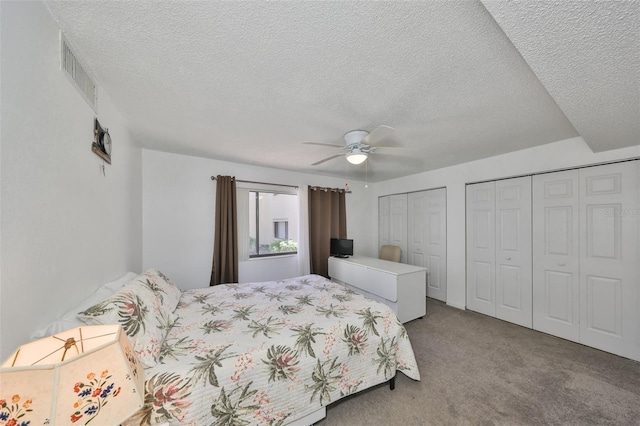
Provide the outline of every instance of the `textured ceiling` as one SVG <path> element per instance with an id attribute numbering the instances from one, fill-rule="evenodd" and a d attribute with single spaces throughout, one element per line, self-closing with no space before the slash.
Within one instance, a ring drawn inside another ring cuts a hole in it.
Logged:
<path id="1" fill-rule="evenodd" d="M 523 1 L 483 0 L 483 3 L 511 40 L 578 132 L 595 152 L 640 145 L 640 1 L 628 1 Z"/>
<path id="2" fill-rule="evenodd" d="M 583 114 L 588 126 L 598 128 L 604 111 L 580 110 L 581 98 L 564 113 L 562 100 L 553 98 L 481 2 L 185 2 L 47 1 L 47 6 L 86 67 L 122 114 L 131 133 L 143 147 L 165 151 L 361 180 L 379 181 L 570 138 L 578 135 L 568 117 Z M 350 166 L 342 157 L 311 167 L 314 162 L 337 153 L 336 149 L 301 144 L 305 142 L 343 143 L 342 134 L 353 129 L 372 130 L 383 123 L 397 129 L 393 138 L 379 142 L 411 149 L 403 157 L 373 153 L 367 166 Z M 603 80 L 601 87 L 617 84 L 603 75 L 597 58 L 589 58 L 593 74 L 575 79 L 571 76 L 554 76 L 560 66 L 583 61 L 565 47 L 539 48 L 530 63 L 543 81 L 552 74 L 550 86 L 570 100 L 573 92 L 587 93 L 592 85 L 591 75 Z M 540 31 L 547 33 L 549 17 L 528 9 L 504 7 L 499 11 L 509 25 L 520 26 L 521 13 L 532 13 L 539 21 L 513 36 L 523 45 L 534 47 Z M 614 92 L 598 93 L 599 102 L 615 104 Z M 565 25 L 581 22 L 588 10 L 578 8 L 578 12 Z M 633 137 L 638 132 L 625 123 Z M 552 14 L 551 2 L 545 9 Z"/>

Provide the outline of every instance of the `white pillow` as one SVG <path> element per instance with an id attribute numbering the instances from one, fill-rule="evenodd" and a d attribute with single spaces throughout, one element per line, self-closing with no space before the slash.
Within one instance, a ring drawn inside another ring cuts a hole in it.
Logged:
<path id="1" fill-rule="evenodd" d="M 117 291 L 138 275 L 133 272 L 128 272 L 117 280 L 107 283 L 98 288 L 91 296 L 56 320 L 47 326 L 35 332 L 31 336 L 32 340 L 59 333 L 63 331 L 77 327 L 87 325 L 77 317 L 77 313 L 81 312 L 92 306 L 105 300 L 113 295 Z"/>

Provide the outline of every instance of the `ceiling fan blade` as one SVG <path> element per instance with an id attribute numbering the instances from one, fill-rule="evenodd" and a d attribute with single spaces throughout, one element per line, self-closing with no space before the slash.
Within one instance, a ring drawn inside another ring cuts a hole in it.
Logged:
<path id="1" fill-rule="evenodd" d="M 323 159 L 312 164 L 310 165 L 315 166 L 321 164 L 325 162 L 333 159 L 339 157 L 344 157 L 344 154 L 337 154 Z"/>
<path id="2" fill-rule="evenodd" d="M 344 145 L 330 144 L 326 143 L 308 142 L 303 142 L 303 144 L 310 145 L 326 146 L 331 147 L 343 148 L 346 146 Z"/>
<path id="3" fill-rule="evenodd" d="M 362 141 L 362 143 L 370 145 L 378 145 L 374 141 L 378 140 L 382 140 L 386 138 L 391 136 L 395 131 L 395 129 L 389 126 L 384 125 L 380 125 L 366 136 Z"/>

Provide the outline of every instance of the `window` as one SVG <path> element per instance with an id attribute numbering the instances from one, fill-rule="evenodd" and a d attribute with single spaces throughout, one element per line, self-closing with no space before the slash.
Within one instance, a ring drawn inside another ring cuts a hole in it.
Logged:
<path id="1" fill-rule="evenodd" d="M 274 237 L 277 239 L 282 239 L 287 240 L 288 238 L 288 221 L 286 220 L 277 220 L 275 221 L 274 222 Z"/>
<path id="2" fill-rule="evenodd" d="M 297 195 L 277 192 L 259 191 L 249 191 L 249 258 L 297 253 L 297 227 L 298 206 Z"/>

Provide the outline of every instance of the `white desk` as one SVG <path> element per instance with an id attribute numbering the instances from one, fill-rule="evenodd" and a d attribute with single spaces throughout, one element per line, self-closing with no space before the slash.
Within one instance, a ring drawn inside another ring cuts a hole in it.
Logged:
<path id="1" fill-rule="evenodd" d="M 426 315 L 426 268 L 373 258 L 353 256 L 348 258 L 338 258 L 330 257 L 328 263 L 329 275 L 332 280 L 345 285 L 355 291 L 389 306 L 395 311 L 400 321 L 404 323 Z"/>

